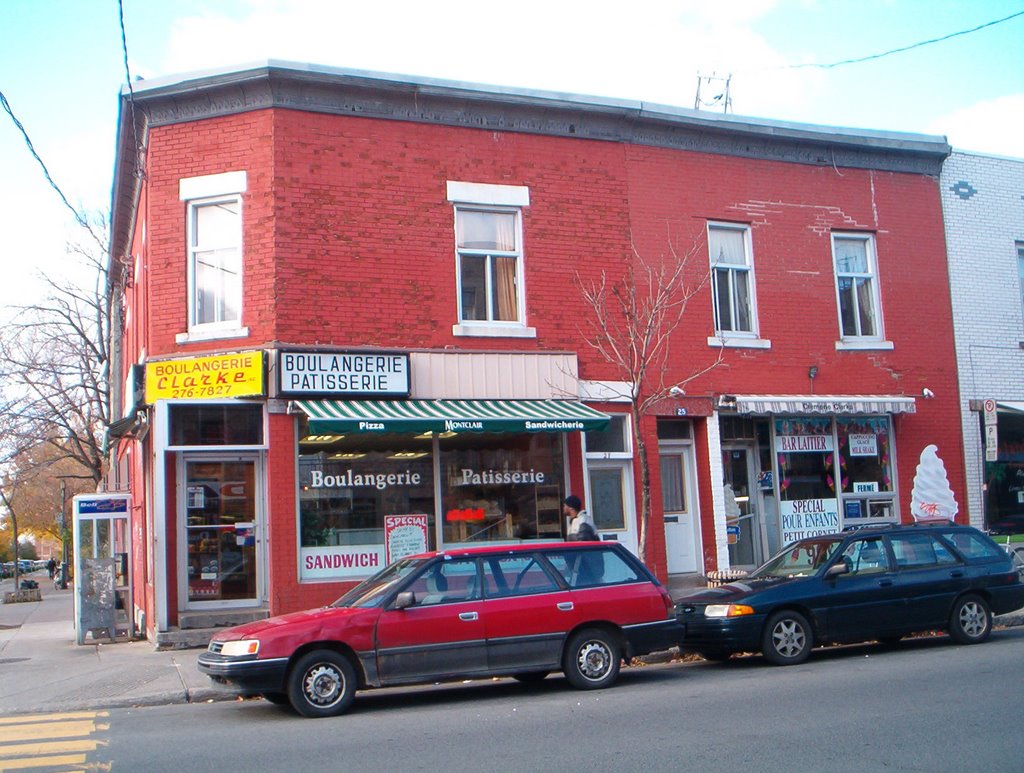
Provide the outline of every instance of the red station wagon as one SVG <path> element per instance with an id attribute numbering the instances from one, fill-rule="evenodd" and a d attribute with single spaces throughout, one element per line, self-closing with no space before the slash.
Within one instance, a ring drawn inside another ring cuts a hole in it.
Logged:
<path id="1" fill-rule="evenodd" d="M 641 562 L 616 543 L 580 542 L 478 547 L 423 554 L 399 560 L 345 594 L 331 606 L 267 619 L 219 631 L 199 659 L 198 668 L 217 681 L 231 683 L 276 703 L 289 703 L 306 717 L 332 716 L 346 711 L 358 689 L 509 675 L 525 682 L 537 681 L 559 669 L 577 689 L 596 689 L 611 685 L 618 676 L 621 660 L 676 646 L 683 635 L 668 593 Z"/>

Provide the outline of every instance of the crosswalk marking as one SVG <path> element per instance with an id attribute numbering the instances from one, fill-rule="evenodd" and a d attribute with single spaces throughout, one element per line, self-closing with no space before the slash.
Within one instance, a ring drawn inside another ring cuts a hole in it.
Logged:
<path id="1" fill-rule="evenodd" d="M 109 769 L 109 763 L 89 763 L 88 756 L 107 745 L 107 740 L 96 735 L 109 729 L 109 723 L 98 721 L 108 717 L 108 712 L 69 712 L 62 714 L 30 715 L 0 718 L 0 772 L 36 769 L 52 769 L 69 770 L 71 766 L 93 769 Z"/>

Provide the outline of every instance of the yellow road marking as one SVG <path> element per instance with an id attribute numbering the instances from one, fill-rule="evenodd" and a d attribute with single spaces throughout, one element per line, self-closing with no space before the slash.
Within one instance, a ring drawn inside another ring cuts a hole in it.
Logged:
<path id="1" fill-rule="evenodd" d="M 0 758 L 17 755 L 42 754 L 58 754 L 74 752 L 83 752 L 94 751 L 101 745 L 99 741 L 87 740 L 72 740 L 70 741 L 44 741 L 23 743 L 8 745 L 0 745 Z M 5 764 L 0 759 L 0 769 Z"/>
<path id="2" fill-rule="evenodd" d="M 90 720 L 82 720 L 78 721 L 56 722 L 47 724 L 13 725 L 0 728 L 0 743 L 33 740 L 41 738 L 66 738 L 80 736 L 86 736 L 98 730 L 108 729 L 109 725 L 98 725 Z"/>
<path id="3" fill-rule="evenodd" d="M 49 767 L 59 765 L 84 765 L 86 762 L 86 754 L 72 755 L 27 758 L 13 759 L 7 760 L 0 763 L 0 771 L 23 770 L 33 768 Z"/>
<path id="4" fill-rule="evenodd" d="M 108 717 L 110 712 L 104 711 L 82 711 L 78 712 L 57 713 L 45 714 L 33 714 L 17 716 L 0 717 L 0 725 L 39 723 L 57 720 L 89 719 L 99 717 Z"/>

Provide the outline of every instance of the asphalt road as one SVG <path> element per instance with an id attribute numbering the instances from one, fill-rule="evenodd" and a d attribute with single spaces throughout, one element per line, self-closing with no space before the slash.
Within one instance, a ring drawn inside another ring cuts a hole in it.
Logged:
<path id="1" fill-rule="evenodd" d="M 432 771 L 833 771 L 1024 771 L 1024 627 L 996 631 L 988 643 L 971 647 L 953 645 L 946 637 L 910 640 L 892 651 L 873 645 L 819 650 L 802 666 L 778 668 L 752 656 L 721 663 L 668 664 L 625 669 L 616 688 L 594 692 L 576 692 L 558 675 L 535 687 L 525 687 L 509 680 L 362 693 L 347 716 L 309 721 L 261 700 L 114 710 L 101 717 L 89 763 L 115 771 Z"/>

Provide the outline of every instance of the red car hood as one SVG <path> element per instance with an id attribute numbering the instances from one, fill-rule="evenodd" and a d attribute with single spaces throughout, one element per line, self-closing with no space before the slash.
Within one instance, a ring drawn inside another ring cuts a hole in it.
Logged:
<path id="1" fill-rule="evenodd" d="M 304 637 L 316 635 L 312 633 L 328 628 L 334 631 L 347 627 L 360 617 L 375 620 L 381 611 L 374 608 L 355 608 L 327 606 L 263 619 L 225 629 L 212 636 L 212 641 L 229 641 L 250 638 L 266 641 L 301 633 Z"/>

